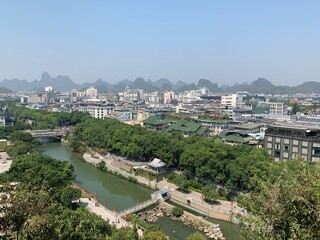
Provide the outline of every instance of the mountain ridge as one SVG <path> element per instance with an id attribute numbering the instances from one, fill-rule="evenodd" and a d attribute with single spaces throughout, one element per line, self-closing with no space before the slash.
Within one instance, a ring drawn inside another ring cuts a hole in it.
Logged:
<path id="1" fill-rule="evenodd" d="M 98 92 L 113 91 L 122 91 L 127 87 L 134 89 L 142 89 L 146 92 L 157 91 L 171 91 L 171 90 L 180 92 L 184 91 L 195 90 L 205 87 L 211 92 L 223 93 L 241 91 L 247 91 L 251 93 L 282 94 L 289 93 L 287 94 L 296 93 L 320 93 L 320 82 L 314 81 L 307 81 L 296 86 L 278 86 L 266 79 L 261 77 L 253 81 L 249 84 L 247 81 L 240 84 L 236 82 L 233 86 L 227 86 L 223 85 L 219 87 L 218 84 L 206 79 L 201 79 L 196 83 L 188 83 L 181 81 L 177 81 L 175 84 L 166 78 L 160 78 L 155 81 L 149 80 L 151 79 L 146 80 L 141 77 L 137 78 L 133 81 L 126 79 L 116 82 L 118 83 L 113 84 L 101 79 L 99 79 L 93 82 L 87 82 L 80 84 L 75 83 L 70 77 L 63 75 L 57 75 L 56 77 L 52 77 L 49 73 L 45 72 L 41 75 L 40 80 L 34 80 L 30 82 L 26 80 L 12 79 L 13 80 L 3 79 L 0 83 L 0 87 L 4 87 L 11 91 L 33 91 L 42 89 L 46 86 L 53 86 L 54 89 L 58 91 L 68 91 L 72 89 L 84 90 L 92 86 L 97 88 Z"/>

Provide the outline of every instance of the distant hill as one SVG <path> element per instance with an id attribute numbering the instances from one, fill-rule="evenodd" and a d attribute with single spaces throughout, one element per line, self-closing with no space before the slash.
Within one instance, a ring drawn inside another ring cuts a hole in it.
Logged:
<path id="1" fill-rule="evenodd" d="M 312 93 L 312 92 L 316 93 L 320 93 L 320 82 L 313 81 L 309 81 L 307 82 L 303 82 L 305 83 L 299 85 L 295 87 L 294 86 L 294 91 L 297 93 Z"/>
<path id="2" fill-rule="evenodd" d="M 182 81 L 178 81 L 177 83 L 173 85 L 173 90 L 177 90 L 184 86 L 185 85 L 187 85 L 187 83 Z"/>
<path id="3" fill-rule="evenodd" d="M 183 86 L 176 90 L 179 92 L 194 90 L 198 89 L 197 88 L 197 86 L 193 83 L 189 84 L 187 84 Z"/>
<path id="4" fill-rule="evenodd" d="M 180 92 L 184 91 L 195 90 L 205 87 L 211 92 L 228 93 L 239 91 L 247 91 L 251 93 L 281 94 L 288 93 L 320 93 L 320 82 L 313 81 L 309 81 L 294 87 L 284 86 L 277 86 L 268 80 L 263 78 L 259 78 L 250 84 L 246 82 L 240 83 L 236 83 L 230 87 L 223 84 L 220 88 L 217 83 L 214 83 L 207 79 L 200 79 L 197 84 L 180 81 L 176 82 L 175 84 L 166 78 L 160 78 L 154 82 L 149 79 L 147 81 L 140 77 L 132 81 L 125 79 L 113 84 L 98 78 L 95 82 L 88 82 L 81 84 L 77 84 L 67 76 L 58 75 L 57 77 L 52 77 L 46 72 L 44 72 L 39 80 L 35 80 L 31 82 L 25 80 L 13 79 L 11 80 L 5 79 L 0 82 L 0 90 L 2 86 L 3 91 L 13 92 L 20 91 L 42 91 L 47 86 L 53 86 L 54 89 L 60 91 L 68 91 L 72 89 L 84 90 L 93 85 L 98 91 L 100 93 L 108 91 L 122 91 L 127 87 L 134 89 L 142 89 L 146 92 L 157 91 L 171 91 L 171 90 Z"/>
<path id="5" fill-rule="evenodd" d="M 5 87 L 0 87 L 0 92 L 1 94 L 8 93 L 13 93 L 13 91 Z"/>
<path id="6" fill-rule="evenodd" d="M 219 89 L 217 84 L 216 83 L 212 83 L 210 80 L 204 79 L 200 79 L 198 82 L 197 86 L 198 90 L 200 88 L 204 88 L 204 87 L 208 89 L 209 89 L 210 92 L 217 92 Z"/>
<path id="7" fill-rule="evenodd" d="M 143 78 L 139 77 L 141 78 L 134 79 L 136 80 L 131 84 L 128 86 L 132 89 L 142 89 L 147 92 L 149 92 L 157 90 L 157 87 L 152 85 L 151 84 L 146 82 Z"/>

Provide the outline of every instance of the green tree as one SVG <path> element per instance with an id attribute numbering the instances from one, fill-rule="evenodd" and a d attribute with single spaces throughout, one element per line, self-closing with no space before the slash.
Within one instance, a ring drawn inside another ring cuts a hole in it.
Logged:
<path id="1" fill-rule="evenodd" d="M 167 240 L 167 238 L 165 234 L 159 230 L 154 230 L 156 231 L 147 231 L 144 236 L 144 240 Z"/>
<path id="2" fill-rule="evenodd" d="M 205 197 L 205 201 L 209 203 L 215 203 L 219 202 L 217 200 L 219 197 L 219 195 L 217 191 L 215 186 L 207 185 L 202 188 L 203 194 Z"/>
<path id="3" fill-rule="evenodd" d="M 206 240 L 207 238 L 206 236 L 199 232 L 196 232 L 188 236 L 186 240 Z"/>
<path id="4" fill-rule="evenodd" d="M 61 203 L 71 208 L 72 202 L 73 201 L 79 199 L 81 196 L 81 191 L 78 189 L 71 187 L 65 187 L 61 192 Z"/>
<path id="5" fill-rule="evenodd" d="M 242 230 L 243 239 L 320 239 L 320 166 L 301 160 L 293 160 L 282 163 L 283 170 L 276 181 L 270 180 L 261 183 L 261 191 L 253 194 L 243 202 L 250 214 L 249 216 L 243 219 Z"/>
<path id="6" fill-rule="evenodd" d="M 179 217 L 182 216 L 184 211 L 179 207 L 173 207 L 171 213 L 172 211 L 172 213 L 175 217 Z"/>

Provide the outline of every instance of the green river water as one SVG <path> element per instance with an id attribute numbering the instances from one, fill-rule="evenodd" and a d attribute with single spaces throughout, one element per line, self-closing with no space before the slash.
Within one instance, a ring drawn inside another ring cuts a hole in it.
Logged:
<path id="1" fill-rule="evenodd" d="M 150 199 L 150 194 L 154 191 L 147 188 L 130 182 L 117 176 L 103 172 L 89 164 L 81 160 L 81 156 L 75 154 L 65 145 L 58 142 L 53 143 L 43 143 L 39 148 L 40 152 L 61 160 L 63 161 L 67 161 L 74 165 L 75 171 L 77 175 L 76 182 L 92 193 L 98 195 L 98 201 L 102 204 L 107 200 L 108 203 L 107 208 L 111 210 L 118 208 L 119 210 L 123 210 L 143 201 Z M 180 222 L 175 221 L 169 218 L 165 217 L 160 219 L 157 223 L 164 232 L 169 236 L 178 240 L 182 240 L 195 231 L 194 227 L 186 226 Z M 238 239 L 238 234 L 237 227 L 233 224 L 226 222 L 213 219 L 208 219 L 209 221 L 220 224 L 221 229 L 227 240 L 234 240 Z"/>

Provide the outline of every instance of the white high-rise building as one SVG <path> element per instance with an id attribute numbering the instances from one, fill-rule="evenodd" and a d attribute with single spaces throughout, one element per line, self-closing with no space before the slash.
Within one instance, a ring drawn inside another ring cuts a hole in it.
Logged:
<path id="1" fill-rule="evenodd" d="M 228 108 L 232 108 L 232 109 L 236 108 L 236 107 L 239 102 L 238 94 L 230 94 L 232 95 L 222 96 L 221 99 L 221 105 L 227 106 Z"/>
<path id="2" fill-rule="evenodd" d="M 86 90 L 86 96 L 94 98 L 97 96 L 97 89 L 92 86 Z"/>

